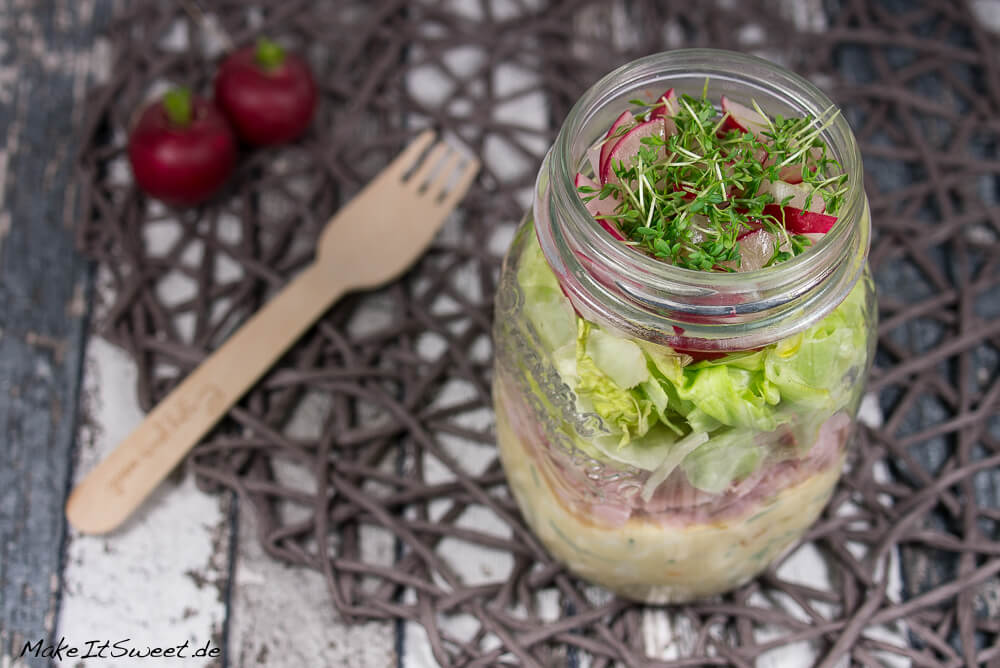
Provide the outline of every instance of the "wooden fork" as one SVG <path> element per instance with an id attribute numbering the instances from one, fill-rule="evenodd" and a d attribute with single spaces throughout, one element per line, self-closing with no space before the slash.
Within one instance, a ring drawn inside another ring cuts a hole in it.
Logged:
<path id="1" fill-rule="evenodd" d="M 291 345 L 335 302 L 347 292 L 375 287 L 396 278 L 420 256 L 470 186 L 480 166 L 477 160 L 468 157 L 458 170 L 462 157 L 443 142 L 434 143 L 435 133 L 426 130 L 327 223 L 321 234 L 316 260 L 252 317 L 147 415 L 146 419 L 74 489 L 66 505 L 67 518 L 72 525 L 84 533 L 106 533 L 125 520 L 240 397 L 286 352 Z"/>

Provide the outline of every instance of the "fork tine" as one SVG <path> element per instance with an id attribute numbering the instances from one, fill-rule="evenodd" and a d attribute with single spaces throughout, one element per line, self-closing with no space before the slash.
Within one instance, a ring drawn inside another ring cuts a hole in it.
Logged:
<path id="1" fill-rule="evenodd" d="M 429 129 L 419 134 L 386 168 L 384 171 L 392 174 L 394 178 L 401 178 L 408 170 L 412 168 L 417 159 L 434 140 L 436 135 L 435 130 Z"/>
<path id="2" fill-rule="evenodd" d="M 480 167 L 480 161 L 473 157 L 469 157 L 458 180 L 452 188 L 445 194 L 439 205 L 441 207 L 447 210 L 455 207 L 464 196 L 478 174 Z"/>
<path id="3" fill-rule="evenodd" d="M 422 189 L 429 180 L 431 175 L 438 166 L 442 159 L 451 149 L 447 143 L 443 142 L 438 142 L 428 151 L 426 156 L 422 162 L 417 166 L 407 180 L 408 185 Z"/>
<path id="4" fill-rule="evenodd" d="M 436 198 L 444 194 L 444 188 L 446 188 L 450 179 L 455 173 L 457 165 L 463 156 L 457 150 L 453 150 L 440 162 L 440 166 L 436 171 L 434 176 L 427 184 L 427 190 Z"/>

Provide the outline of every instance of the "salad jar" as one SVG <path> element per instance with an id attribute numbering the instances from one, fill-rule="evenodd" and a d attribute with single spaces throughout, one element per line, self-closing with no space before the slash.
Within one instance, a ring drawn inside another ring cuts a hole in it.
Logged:
<path id="1" fill-rule="evenodd" d="M 553 556 L 575 574 L 627 598 L 652 603 L 678 602 L 725 592 L 753 578 L 800 539 L 825 506 L 840 476 L 874 349 L 876 316 L 873 285 L 867 265 L 870 223 L 858 146 L 846 121 L 822 92 L 804 79 L 770 62 L 738 53 L 698 49 L 660 53 L 629 63 L 599 80 L 573 107 L 539 170 L 532 208 L 519 226 L 505 259 L 496 300 L 494 398 L 499 453 L 512 491 L 528 525 Z M 597 184 L 597 152 L 622 113 L 640 100 L 652 100 L 665 89 L 674 100 L 703 98 L 754 107 L 769 118 L 822 118 L 816 133 L 843 174 L 839 213 L 825 234 L 810 234 L 811 245 L 802 252 L 748 271 L 703 271 L 668 262 L 625 240 L 594 214 L 579 180 Z"/>

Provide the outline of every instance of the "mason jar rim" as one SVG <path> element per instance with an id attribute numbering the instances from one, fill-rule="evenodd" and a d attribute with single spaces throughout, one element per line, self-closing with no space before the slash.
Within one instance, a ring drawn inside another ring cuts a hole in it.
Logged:
<path id="1" fill-rule="evenodd" d="M 860 152 L 847 120 L 838 112 L 820 134 L 849 177 L 845 203 L 833 228 L 806 252 L 770 267 L 750 272 L 710 272 L 687 269 L 663 262 L 613 238 L 587 211 L 573 182 L 584 161 L 585 152 L 599 140 L 611 121 L 638 91 L 674 88 L 706 80 L 709 87 L 750 89 L 764 109 L 780 104 L 798 114 L 820 117 L 838 107 L 811 82 L 769 61 L 743 53 L 712 49 L 683 49 L 653 54 L 619 67 L 596 82 L 572 107 L 539 173 L 535 199 L 536 230 L 542 249 L 577 309 L 627 333 L 687 348 L 706 350 L 744 349 L 762 345 L 809 326 L 834 308 L 845 297 L 864 270 L 870 234 Z"/>

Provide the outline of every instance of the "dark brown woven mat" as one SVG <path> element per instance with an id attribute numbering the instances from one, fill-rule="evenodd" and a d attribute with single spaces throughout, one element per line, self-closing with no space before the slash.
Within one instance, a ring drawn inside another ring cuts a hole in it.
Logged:
<path id="1" fill-rule="evenodd" d="M 1000 125 L 998 42 L 961 2 L 724 2 L 470 0 L 466 2 L 231 0 L 204 7 L 237 45 L 262 32 L 308 51 L 322 88 L 322 111 L 310 134 L 296 146 L 247 154 L 226 195 L 206 209 L 184 213 L 172 232 L 166 214 L 139 196 L 123 176 L 123 137 L 134 110 L 158 79 L 205 88 L 213 75 L 213 52 L 200 47 L 205 30 L 179 6 L 149 1 L 131 5 L 109 33 L 113 64 L 108 81 L 93 90 L 78 174 L 89 217 L 80 223 L 80 244 L 98 263 L 112 298 L 99 309 L 100 333 L 126 349 L 138 364 L 140 401 L 147 409 L 253 309 L 309 260 L 316 228 L 426 123 L 450 129 L 487 160 L 480 182 L 434 248 L 404 279 L 374 294 L 351 297 L 338 304 L 229 416 L 188 461 L 203 485 L 237 490 L 245 510 L 257 514 L 260 541 L 270 555 L 325 573 L 333 604 L 346 619 L 394 618 L 418 621 L 442 665 L 566 665 L 587 654 L 595 665 L 655 666 L 662 649 L 642 640 L 645 608 L 602 596 L 553 565 L 528 537 L 495 460 L 489 396 L 491 303 L 502 248 L 521 212 L 540 157 L 570 105 L 587 85 L 616 64 L 668 47 L 707 45 L 755 51 L 811 76 L 843 105 L 864 148 L 875 232 L 871 256 L 881 295 L 880 351 L 872 383 L 885 417 L 880 427 L 863 429 L 849 473 L 807 540 L 826 560 L 832 587 L 775 570 L 720 600 L 668 609 L 677 640 L 668 666 L 747 665 L 769 650 L 808 641 L 825 667 L 845 657 L 867 666 L 888 652 L 925 666 L 996 665 L 1000 658 L 1000 400 L 1000 211 L 997 207 Z M 550 110 L 539 124 L 517 111 L 519 104 Z M 472 552 L 486 556 L 474 571 L 453 556 Z M 176 51 L 178 21 L 196 46 Z M 902 645 L 870 630 L 878 625 L 896 634 Z M 304 413 L 323 425 L 303 432 Z M 558 621 L 540 621 L 548 608 Z"/>

